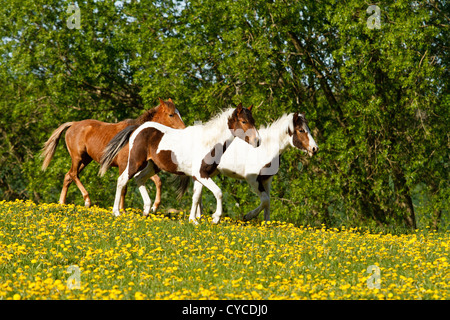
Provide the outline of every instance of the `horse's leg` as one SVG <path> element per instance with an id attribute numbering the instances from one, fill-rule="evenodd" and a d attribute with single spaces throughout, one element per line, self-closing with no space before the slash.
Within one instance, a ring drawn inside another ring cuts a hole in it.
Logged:
<path id="1" fill-rule="evenodd" d="M 193 222 L 196 226 L 198 223 L 195 218 L 200 218 L 201 214 L 201 212 L 202 211 L 198 212 L 199 208 L 201 211 L 200 204 L 201 200 L 202 188 L 203 187 L 201 183 L 196 180 L 194 182 L 193 193 L 191 210 L 189 218 L 189 222 Z"/>
<path id="2" fill-rule="evenodd" d="M 88 193 L 84 186 L 79 178 L 79 175 L 84 168 L 92 161 L 92 158 L 86 154 L 82 156 L 82 159 L 80 165 L 76 173 L 73 178 L 74 181 L 81 192 L 83 196 L 86 208 L 91 206 L 91 201 Z"/>
<path id="3" fill-rule="evenodd" d="M 196 219 L 200 219 L 202 214 L 203 208 L 202 197 L 202 193 L 200 190 L 200 196 L 199 201 L 197 205 L 196 215 Z"/>
<path id="4" fill-rule="evenodd" d="M 70 153 L 72 161 L 71 167 L 64 177 L 63 186 L 62 190 L 61 191 L 59 202 L 61 204 L 66 204 L 66 200 L 68 189 L 68 188 L 73 181 L 73 171 L 77 171 L 80 164 L 81 159 L 78 157 L 72 157 L 72 153 L 71 155 Z"/>
<path id="5" fill-rule="evenodd" d="M 259 188 L 259 183 L 254 175 L 250 177 L 247 177 L 247 181 L 252 189 L 259 197 L 261 202 L 259 206 L 255 209 L 251 211 L 244 216 L 244 220 L 250 220 L 254 218 L 264 209 L 269 206 L 270 202 L 270 199 L 266 191 L 260 191 Z"/>
<path id="6" fill-rule="evenodd" d="M 113 209 L 113 214 L 116 216 L 120 216 L 120 212 L 119 205 L 120 205 L 123 188 L 127 185 L 128 180 L 128 165 L 127 167 L 124 171 L 119 177 L 117 183 L 115 199 Z"/>
<path id="7" fill-rule="evenodd" d="M 212 179 L 208 177 L 206 178 L 201 178 L 200 176 L 196 176 L 197 181 L 207 188 L 213 193 L 215 197 L 217 202 L 216 209 L 215 213 L 212 216 L 213 220 L 211 221 L 215 224 L 217 224 L 220 220 L 222 213 L 222 192 L 220 188 L 216 185 Z M 193 210 L 197 209 L 193 207 L 191 209 L 191 215 Z"/>
<path id="8" fill-rule="evenodd" d="M 135 177 L 139 187 L 139 191 L 140 191 L 144 201 L 144 215 L 149 212 L 151 204 L 151 200 L 149 197 L 144 184 L 150 176 L 155 174 L 155 169 L 153 165 L 153 161 L 147 161 L 146 145 L 136 145 L 131 149 L 130 149 L 126 167 L 121 175 L 119 176 L 117 184 L 115 200 L 113 210 L 113 215 L 119 216 L 120 214 L 119 207 L 120 201 L 123 191 L 123 189 L 131 178 Z"/>
<path id="9" fill-rule="evenodd" d="M 162 185 L 160 177 L 157 175 L 153 175 L 151 178 L 151 179 L 155 184 L 156 190 L 156 194 L 154 202 L 152 208 L 152 212 L 156 212 L 160 204 L 161 200 L 161 185 Z"/>
<path id="10" fill-rule="evenodd" d="M 72 157 L 72 165 L 70 170 L 66 174 L 64 179 L 63 188 L 61 192 L 59 203 L 65 204 L 66 200 L 67 193 L 69 185 L 74 181 L 82 194 L 85 202 L 85 207 L 90 207 L 91 201 L 89 195 L 87 191 L 81 182 L 79 178 L 79 174 L 93 159 L 87 155 L 79 157 L 75 157 L 77 156 Z"/>
<path id="11" fill-rule="evenodd" d="M 59 201 L 60 204 L 65 204 L 66 202 L 66 198 L 68 190 L 69 185 L 73 182 L 73 180 L 70 173 L 70 170 L 69 170 L 64 177 L 63 186 L 60 196 Z"/>
<path id="12" fill-rule="evenodd" d="M 125 210 L 125 198 L 127 191 L 127 186 L 126 184 L 123 188 L 121 193 L 119 206 L 119 210 Z M 120 163 L 120 161 L 118 166 L 119 172 L 119 176 L 122 174 L 125 169 L 127 165 L 127 162 L 123 163 Z"/>
<path id="13" fill-rule="evenodd" d="M 271 176 L 271 177 L 267 179 L 262 181 L 262 183 L 268 198 L 267 200 L 268 202 L 266 206 L 264 208 L 264 217 L 265 221 L 269 221 L 270 219 L 270 194 L 271 184 L 273 176 Z"/>
<path id="14" fill-rule="evenodd" d="M 66 142 L 66 146 L 71 157 L 72 163 L 71 162 L 71 167 L 67 173 L 66 174 L 63 181 L 63 188 L 62 188 L 59 200 L 60 205 L 61 204 L 66 204 L 66 200 L 68 189 L 68 188 L 73 181 L 73 179 L 71 173 L 74 167 L 74 166 L 78 167 L 79 163 L 73 163 L 80 161 L 77 156 L 75 160 L 74 159 L 75 157 L 73 156 L 72 151 L 67 139 L 67 133 L 65 138 Z"/>
<path id="15" fill-rule="evenodd" d="M 120 200 L 119 206 L 119 210 L 125 210 L 125 198 L 127 191 L 127 185 L 125 185 L 122 190 Z"/>
<path id="16" fill-rule="evenodd" d="M 145 184 L 149 177 L 155 175 L 155 171 L 153 163 L 153 161 L 149 161 L 144 169 L 136 174 L 135 176 L 135 180 L 138 185 L 139 190 L 143 199 L 144 204 L 143 215 L 146 216 L 149 214 L 152 201 L 148 194 Z"/>

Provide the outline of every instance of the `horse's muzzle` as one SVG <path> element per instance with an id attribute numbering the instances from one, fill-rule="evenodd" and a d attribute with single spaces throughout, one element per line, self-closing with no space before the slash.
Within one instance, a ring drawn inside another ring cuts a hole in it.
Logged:
<path id="1" fill-rule="evenodd" d="M 250 138 L 249 144 L 253 147 L 255 148 L 260 146 L 261 142 L 261 139 L 259 137 L 255 137 L 251 139 Z"/>
<path id="2" fill-rule="evenodd" d="M 309 149 L 311 150 L 308 150 L 308 154 L 311 158 L 313 156 L 318 152 L 319 148 L 316 146 Z"/>
<path id="3" fill-rule="evenodd" d="M 261 139 L 257 130 L 252 130 L 251 133 L 255 133 L 251 135 L 247 134 L 246 135 L 244 140 L 253 147 L 255 148 L 260 146 L 261 142 Z M 249 131 L 246 132 L 249 133 Z"/>

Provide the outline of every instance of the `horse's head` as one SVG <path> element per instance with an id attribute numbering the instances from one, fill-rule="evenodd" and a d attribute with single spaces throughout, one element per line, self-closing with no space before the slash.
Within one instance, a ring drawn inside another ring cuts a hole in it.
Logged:
<path id="1" fill-rule="evenodd" d="M 154 117 L 153 121 L 158 122 L 169 127 L 177 129 L 184 129 L 185 125 L 183 121 L 179 112 L 170 98 L 169 97 L 168 101 L 164 101 L 160 98 L 160 104 L 157 109 L 158 110 Z"/>
<path id="2" fill-rule="evenodd" d="M 255 122 L 253 118 L 251 110 L 253 105 L 248 108 L 243 108 L 241 102 L 233 112 L 228 121 L 228 126 L 234 136 L 240 138 L 254 147 L 259 146 L 260 142 L 260 137 L 258 132 L 255 126 Z"/>
<path id="3" fill-rule="evenodd" d="M 312 136 L 305 117 L 305 113 L 294 113 L 293 118 L 293 133 L 289 128 L 290 142 L 291 146 L 307 152 L 310 157 L 317 153 L 318 149 L 319 149 L 315 141 Z"/>

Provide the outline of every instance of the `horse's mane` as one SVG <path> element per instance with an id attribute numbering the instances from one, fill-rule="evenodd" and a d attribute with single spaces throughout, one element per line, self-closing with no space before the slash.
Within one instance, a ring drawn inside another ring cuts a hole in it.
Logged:
<path id="1" fill-rule="evenodd" d="M 283 134 L 289 130 L 293 131 L 293 115 L 292 113 L 290 114 L 285 114 L 267 126 L 261 126 L 259 130 L 258 129 L 262 141 L 273 138 L 278 139 L 278 137 L 274 137 L 273 134 L 275 130 L 282 130 Z"/>
<path id="2" fill-rule="evenodd" d="M 137 118 L 135 119 L 129 119 L 123 120 L 129 124 L 127 125 L 140 125 L 148 121 L 152 121 L 154 117 L 158 110 L 158 107 L 160 106 L 158 106 L 144 112 L 144 113 Z"/>
<path id="3" fill-rule="evenodd" d="M 194 125 L 193 128 L 201 129 L 202 135 L 202 139 L 206 145 L 210 145 L 216 141 L 218 137 L 224 134 L 228 129 L 228 119 L 232 114 L 235 108 L 229 108 L 218 114 L 212 117 L 208 122 Z"/>
<path id="4" fill-rule="evenodd" d="M 263 126 L 258 130 L 261 138 L 262 144 L 269 148 L 274 147 L 278 147 L 281 141 L 283 141 L 288 135 L 289 131 L 292 132 L 294 131 L 294 125 L 293 121 L 294 113 L 285 114 L 267 126 Z M 304 123 L 308 123 L 303 115 L 299 113 L 298 115 L 301 122 Z"/>
<path id="5" fill-rule="evenodd" d="M 228 119 L 232 114 L 235 108 L 229 108 L 217 114 L 205 123 L 203 123 L 195 125 L 196 126 L 203 126 L 205 130 L 212 128 L 213 129 L 221 130 L 225 125 L 228 129 L 228 121 L 223 121 Z"/>
<path id="6" fill-rule="evenodd" d="M 144 123 L 144 122 L 151 121 L 154 117 L 158 110 L 159 106 L 153 108 L 148 110 L 136 119 L 136 124 L 140 125 Z"/>
<path id="7" fill-rule="evenodd" d="M 283 115 L 272 123 L 267 126 L 261 126 L 259 130 L 259 132 L 261 136 L 261 139 L 263 134 L 269 138 L 270 138 L 271 132 L 272 132 L 278 128 L 281 129 L 286 129 L 286 131 L 290 130 L 292 131 L 294 130 L 293 125 L 293 119 L 294 113 L 289 113 L 291 114 L 285 114 Z M 301 119 L 301 123 L 306 123 L 307 125 L 307 121 L 303 114 L 298 114 L 300 121 Z"/>

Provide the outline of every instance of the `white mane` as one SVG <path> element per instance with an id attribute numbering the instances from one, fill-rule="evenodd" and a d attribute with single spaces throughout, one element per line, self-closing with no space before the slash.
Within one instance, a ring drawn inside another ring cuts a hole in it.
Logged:
<path id="1" fill-rule="evenodd" d="M 272 123 L 267 127 L 263 126 L 259 128 L 259 133 L 261 137 L 262 145 L 269 146 L 278 147 L 283 140 L 288 136 L 288 129 L 292 132 L 294 131 L 293 122 L 293 113 L 285 114 L 278 119 Z"/>
<path id="2" fill-rule="evenodd" d="M 218 114 L 208 121 L 209 122 L 194 125 L 193 127 L 201 131 L 202 139 L 203 141 L 214 142 L 218 142 L 218 136 L 222 136 L 227 135 L 226 132 L 229 131 L 228 123 L 228 119 L 232 114 L 235 109 L 234 108 L 230 108 Z"/>
<path id="3" fill-rule="evenodd" d="M 193 126 L 202 126 L 205 131 L 205 129 L 207 130 L 212 128 L 223 129 L 223 127 L 227 127 L 228 129 L 228 119 L 232 114 L 235 109 L 233 108 L 229 108 L 216 115 L 205 123 L 196 124 Z"/>

